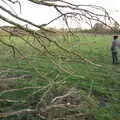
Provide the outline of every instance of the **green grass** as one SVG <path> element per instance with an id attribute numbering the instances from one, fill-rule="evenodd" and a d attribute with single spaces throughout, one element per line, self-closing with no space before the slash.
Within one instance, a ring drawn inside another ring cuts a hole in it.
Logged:
<path id="1" fill-rule="evenodd" d="M 77 37 L 72 37 L 67 41 L 62 41 L 62 37 L 57 37 L 59 36 L 54 37 L 54 40 L 59 41 L 62 46 L 70 50 L 78 52 L 84 57 L 88 59 L 97 64 L 103 65 L 101 67 L 97 67 L 88 63 L 82 62 L 78 56 L 72 56 L 56 47 L 53 43 L 47 48 L 54 54 L 54 58 L 52 57 L 56 62 L 66 70 L 70 72 L 73 71 L 75 75 L 71 75 L 62 71 L 62 70 L 54 65 L 46 55 L 46 51 L 42 50 L 45 51 L 41 53 L 36 51 L 32 48 L 27 45 L 21 40 L 15 37 L 11 38 L 11 42 L 7 37 L 2 38 L 6 41 L 17 46 L 27 57 L 27 59 L 23 59 L 18 55 L 14 58 L 12 55 L 12 49 L 8 48 L 1 44 L 0 49 L 0 76 L 3 78 L 8 77 L 8 78 L 16 76 L 27 75 L 33 77 L 30 79 L 18 79 L 17 82 L 9 82 L 5 88 L 8 89 L 12 88 L 12 89 L 35 86 L 43 86 L 47 85 L 51 81 L 65 81 L 64 86 L 70 88 L 75 87 L 79 90 L 83 90 L 86 94 L 87 97 L 90 93 L 90 97 L 97 102 L 97 107 L 89 111 L 95 116 L 96 120 L 119 120 L 120 116 L 120 88 L 119 90 L 120 84 L 120 64 L 116 65 L 111 65 L 111 53 L 110 49 L 111 41 L 111 35 L 96 35 L 96 36 L 88 34 L 89 35 L 81 35 Z M 29 90 L 23 91 L 10 93 L 6 93 L 0 96 L 1 99 L 6 98 L 6 99 L 21 100 L 17 107 L 17 109 L 26 107 L 22 103 L 26 103 L 28 95 L 35 91 L 33 88 Z M 8 111 L 11 109 L 16 110 L 16 104 L 10 103 L 6 104 L 0 103 L 0 108 L 2 108 L 2 111 Z M 31 37 L 25 39 L 28 40 L 39 48 L 41 47 L 35 42 L 34 43 Z M 3 89 L 1 85 L 0 91 L 2 92 L 4 88 Z"/>

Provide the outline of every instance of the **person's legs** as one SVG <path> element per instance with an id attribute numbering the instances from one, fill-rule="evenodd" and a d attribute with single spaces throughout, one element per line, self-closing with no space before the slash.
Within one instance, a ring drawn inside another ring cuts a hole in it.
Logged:
<path id="1" fill-rule="evenodd" d="M 114 58 L 115 56 L 115 63 L 119 63 L 118 62 L 117 52 L 116 51 Z"/>
<path id="2" fill-rule="evenodd" d="M 114 64 L 118 63 L 118 61 L 117 52 L 113 52 L 112 55 L 112 63 Z"/>
<path id="3" fill-rule="evenodd" d="M 112 64 L 116 63 L 115 62 L 114 52 L 113 54 L 112 52 Z"/>

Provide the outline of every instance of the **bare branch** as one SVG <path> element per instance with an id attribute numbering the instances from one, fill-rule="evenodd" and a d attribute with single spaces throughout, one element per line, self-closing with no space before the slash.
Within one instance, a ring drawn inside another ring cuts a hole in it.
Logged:
<path id="1" fill-rule="evenodd" d="M 1 113 L 0 111 L 0 118 L 6 118 L 10 116 L 24 114 L 25 113 L 29 113 L 33 114 L 37 112 L 35 109 L 25 109 L 21 110 L 9 113 Z"/>
<path id="2" fill-rule="evenodd" d="M 22 56 L 25 58 L 25 57 L 21 51 L 17 48 L 16 47 L 5 42 L 0 38 L 0 42 L 6 46 L 12 48 L 14 57 L 15 57 L 15 51 L 16 51 Z"/>
<path id="3" fill-rule="evenodd" d="M 102 66 L 97 64 L 96 64 L 89 60 L 83 57 L 78 53 L 71 51 L 63 47 L 58 43 L 55 41 L 54 41 L 46 36 L 39 33 L 35 33 L 33 30 L 24 28 L 24 27 L 19 24 L 12 21 L 8 19 L 1 15 L 0 14 L 0 18 L 5 21 L 18 27 L 21 29 L 22 29 L 31 34 L 35 37 L 37 38 L 41 37 L 44 38 L 50 42 L 54 43 L 57 47 L 66 52 L 73 55 L 77 56 L 82 60 L 90 64 L 94 65 L 98 67 Z M 16 50 L 18 51 L 17 48 Z"/>
<path id="4" fill-rule="evenodd" d="M 7 0 L 10 2 L 14 4 L 18 3 L 16 4 L 18 4 L 20 9 L 20 13 L 22 13 L 22 11 L 21 4 L 19 0 L 11 1 L 13 0 Z"/>
<path id="5" fill-rule="evenodd" d="M 30 89 L 40 89 L 42 87 L 38 86 L 35 86 L 37 87 L 27 87 L 16 89 L 5 90 L 0 93 L 0 96 L 5 95 L 3 94 L 15 92 L 22 91 Z"/>
<path id="6" fill-rule="evenodd" d="M 9 7 L 12 11 L 13 13 L 17 15 L 17 14 L 13 8 L 12 9 L 11 5 L 9 5 L 9 3 L 4 0 L 0 0 L 7 5 L 8 6 L 9 6 Z"/>

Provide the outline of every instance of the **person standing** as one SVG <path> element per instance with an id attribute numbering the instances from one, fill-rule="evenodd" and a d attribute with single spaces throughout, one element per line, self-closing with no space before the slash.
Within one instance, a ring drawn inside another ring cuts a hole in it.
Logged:
<path id="1" fill-rule="evenodd" d="M 113 37 L 111 49 L 112 53 L 112 64 L 118 64 L 117 49 L 117 44 L 118 36 L 116 35 L 114 36 Z"/>

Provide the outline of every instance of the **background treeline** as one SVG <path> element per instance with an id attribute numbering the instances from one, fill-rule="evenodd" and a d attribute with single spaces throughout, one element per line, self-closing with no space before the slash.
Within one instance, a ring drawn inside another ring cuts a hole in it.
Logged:
<path id="1" fill-rule="evenodd" d="M 55 33 L 57 34 L 67 32 L 71 32 L 69 31 L 76 33 L 89 33 L 104 34 L 109 34 L 120 33 L 120 31 L 119 24 L 117 23 L 113 23 L 115 24 L 111 27 L 112 26 L 107 26 L 103 24 L 98 22 L 99 23 L 95 23 L 93 27 L 92 25 L 90 29 L 74 28 L 69 28 L 71 29 L 65 28 L 61 28 L 57 29 L 59 28 L 54 28 L 50 27 L 46 28 L 46 31 L 39 30 L 35 30 L 35 32 L 47 32 L 53 34 L 51 33 L 55 34 Z M 12 34 L 13 32 L 15 36 L 15 34 L 18 35 L 23 35 L 21 36 L 25 35 L 29 35 L 28 33 L 22 30 L 15 26 L 2 26 L 0 30 L 0 36 L 10 35 L 8 34 L 10 33 L 4 31 L 12 31 Z M 4 28 L 4 30 L 1 29 Z"/>

